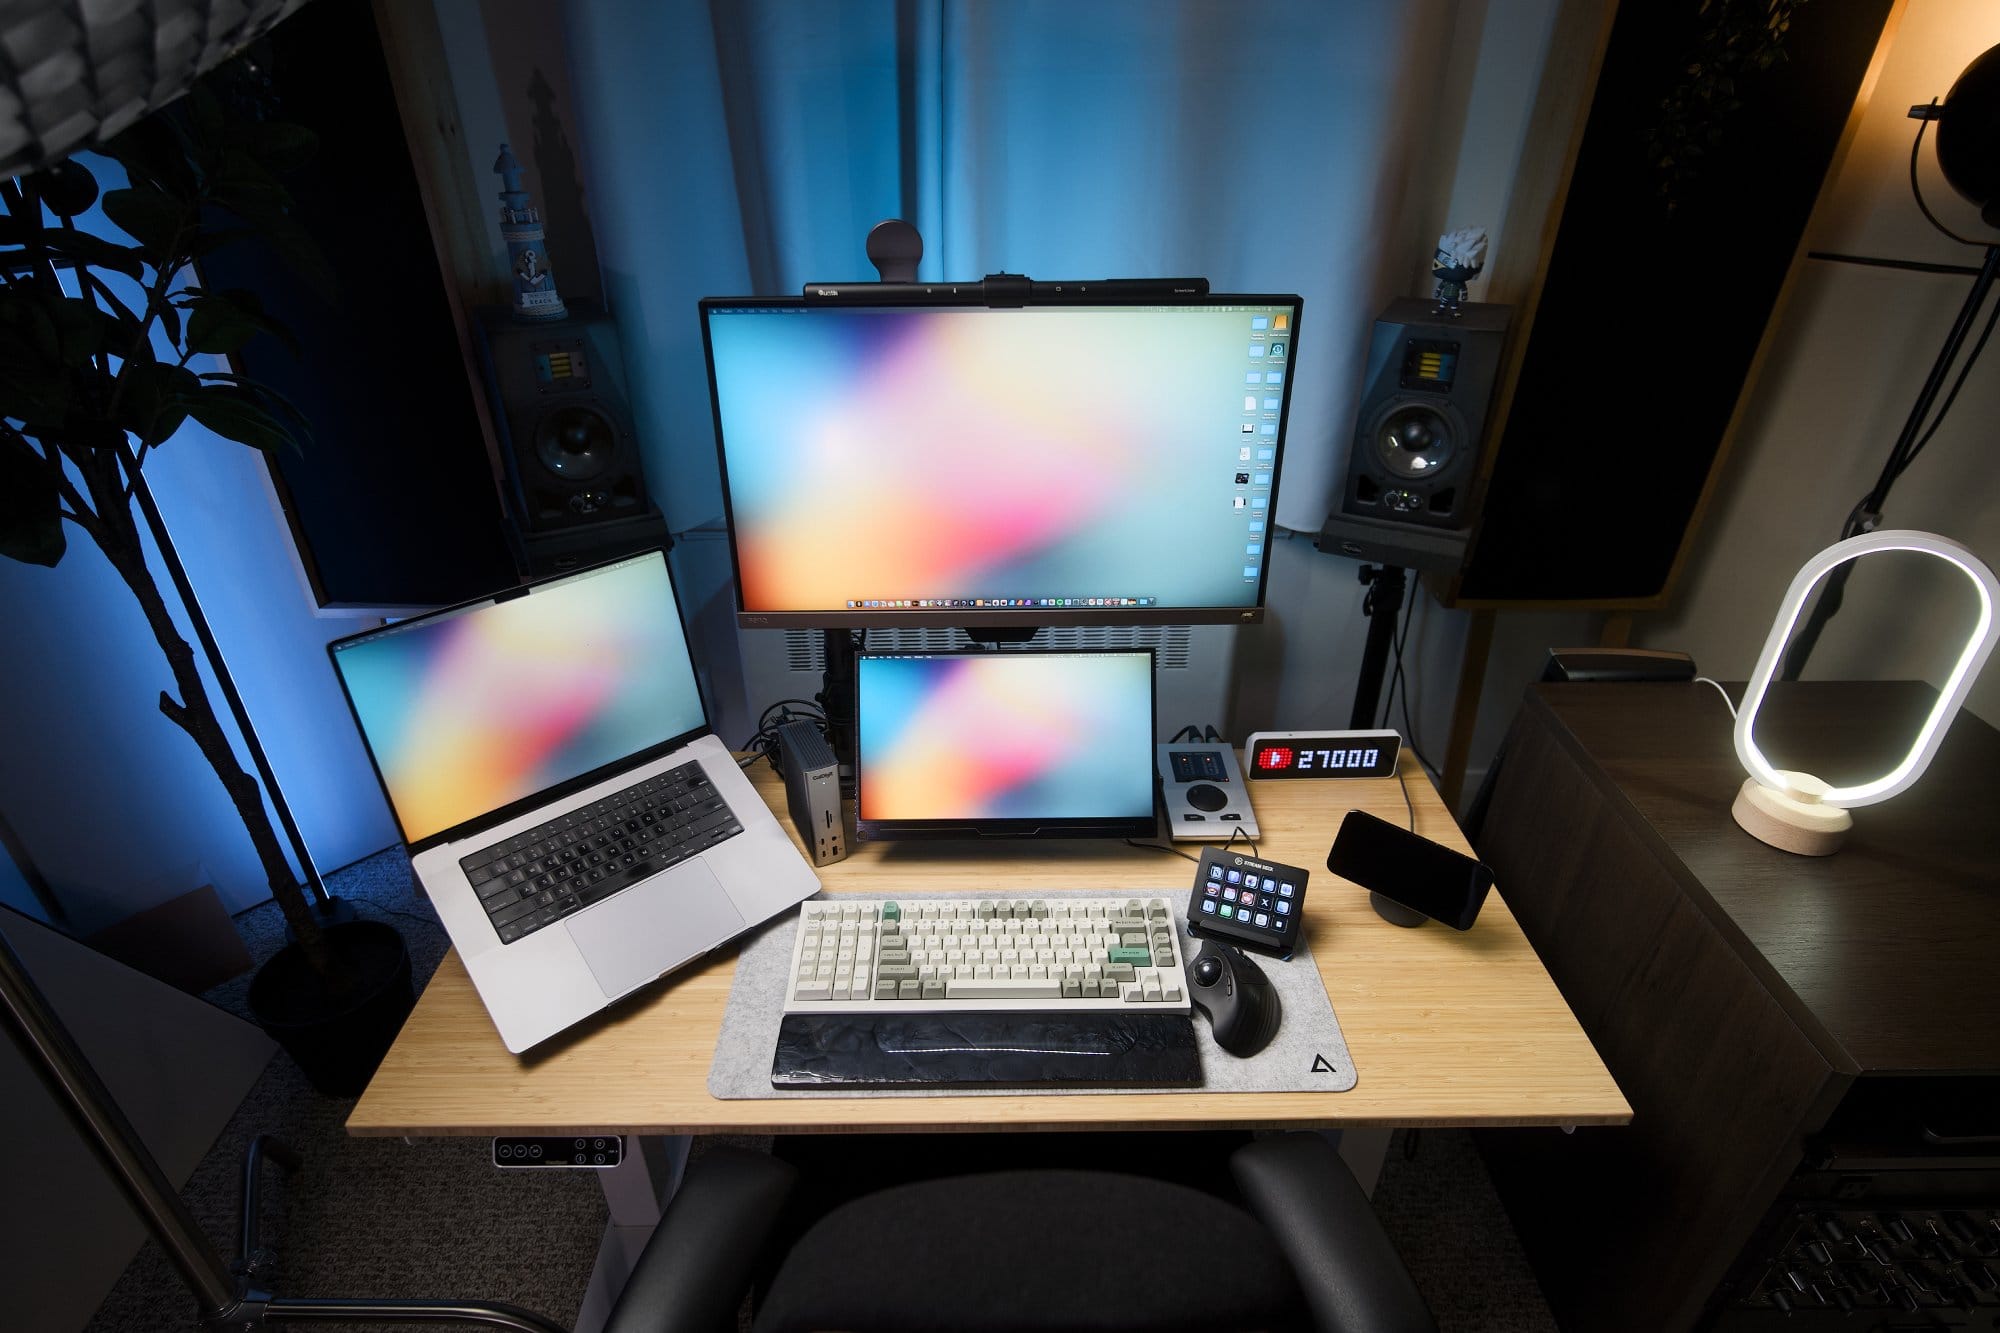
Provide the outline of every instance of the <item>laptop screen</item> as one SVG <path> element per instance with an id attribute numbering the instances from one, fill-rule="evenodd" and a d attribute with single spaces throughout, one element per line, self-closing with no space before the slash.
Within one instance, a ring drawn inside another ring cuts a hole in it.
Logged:
<path id="1" fill-rule="evenodd" d="M 664 556 L 655 551 L 526 589 L 522 594 L 423 616 L 330 644 L 331 655 L 404 836 L 411 844 L 703 728 L 706 720 Z"/>
<path id="2" fill-rule="evenodd" d="M 1153 654 L 1140 651 L 1060 653 L 1013 651 L 956 654 L 861 656 L 857 669 L 858 816 L 864 836 L 1134 836 L 1120 829 L 1137 821 L 1150 832 L 1154 810 Z"/>

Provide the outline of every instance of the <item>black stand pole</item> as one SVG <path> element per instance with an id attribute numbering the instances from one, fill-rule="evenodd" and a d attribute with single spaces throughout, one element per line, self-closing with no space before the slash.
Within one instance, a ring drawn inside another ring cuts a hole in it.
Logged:
<path id="1" fill-rule="evenodd" d="M 1360 581 L 1370 589 L 1364 596 L 1362 612 L 1369 625 L 1349 723 L 1350 729 L 1365 730 L 1376 727 L 1383 680 L 1396 633 L 1406 588 L 1406 569 L 1395 566 L 1376 566 L 1363 564 L 1359 572 Z"/>
<path id="2" fill-rule="evenodd" d="M 1981 267 L 1892 449 L 1877 484 L 1848 517 L 1841 533 L 1842 541 L 1878 528 L 1890 489 L 1909 461 L 1909 455 L 1951 370 L 2000 271 L 2000 244 L 1988 247 Z M 1825 628 L 1844 602 L 1844 589 L 1855 563 L 1850 561 L 1830 569 L 1805 624 L 1794 637 L 1783 658 L 1780 679 L 1798 680 Z"/>
<path id="3" fill-rule="evenodd" d="M 839 764 L 844 795 L 853 795 L 856 753 L 855 746 L 856 643 L 853 633 L 846 629 L 823 630 L 823 657 L 822 687 L 816 698 L 826 719 L 829 738 Z"/>
<path id="4" fill-rule="evenodd" d="M 472 1323 L 524 1333 L 565 1333 L 560 1327 L 531 1312 L 507 1305 L 435 1300 L 284 1299 L 254 1289 L 253 1279 L 271 1263 L 258 1241 L 256 1173 L 264 1152 L 285 1166 L 297 1159 L 262 1136 L 253 1139 L 246 1161 L 241 1232 L 247 1252 L 236 1273 L 228 1268 L 29 975 L 4 933 L 0 933 L 0 1024 L 142 1221 L 197 1301 L 197 1327 L 222 1333 L 262 1327 L 265 1322 Z"/>

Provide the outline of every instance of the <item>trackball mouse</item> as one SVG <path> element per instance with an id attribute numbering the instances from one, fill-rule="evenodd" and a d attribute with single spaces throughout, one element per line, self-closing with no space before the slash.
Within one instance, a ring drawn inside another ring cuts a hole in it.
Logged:
<path id="1" fill-rule="evenodd" d="M 1240 950 L 1209 940 L 1188 966 L 1191 1003 L 1209 1019 L 1216 1044 L 1228 1053 L 1241 1057 L 1251 1056 L 1268 1044 L 1278 1030 L 1282 1010 L 1278 995 L 1260 967 Z"/>

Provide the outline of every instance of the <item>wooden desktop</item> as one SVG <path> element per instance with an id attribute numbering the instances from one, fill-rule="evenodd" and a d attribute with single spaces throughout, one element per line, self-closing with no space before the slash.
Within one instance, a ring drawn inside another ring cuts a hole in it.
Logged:
<path id="1" fill-rule="evenodd" d="M 1306 935 L 1358 1072 L 1358 1086 L 1344 1093 L 1178 1093 L 719 1100 L 707 1094 L 707 1074 L 734 972 L 735 949 L 722 950 L 521 1058 L 505 1051 L 455 952 L 447 955 L 346 1125 L 352 1135 L 427 1136 L 599 1132 L 649 1135 L 1226 1127 L 1371 1128 L 1404 1125 L 1609 1125 L 1629 1122 L 1631 1110 L 1508 909 L 1503 882 L 1470 932 L 1392 926 L 1374 914 L 1365 893 L 1321 869 L 1344 811 L 1359 807 L 1402 825 L 1408 816 L 1397 782 L 1385 780 L 1253 782 L 1261 855 L 1314 870 Z M 1194 866 L 1166 852 L 1114 843 L 862 844 L 851 858 L 818 871 L 828 893 L 962 892 L 1015 897 L 1056 888 L 1186 893 Z M 1419 832 L 1463 850 L 1467 845 L 1418 764 L 1405 753 L 1402 767 Z M 781 782 L 760 760 L 752 780 L 789 830 Z"/>

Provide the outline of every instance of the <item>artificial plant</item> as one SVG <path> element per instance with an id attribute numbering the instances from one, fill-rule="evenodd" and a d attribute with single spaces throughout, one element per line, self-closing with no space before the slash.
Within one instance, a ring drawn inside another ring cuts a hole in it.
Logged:
<path id="1" fill-rule="evenodd" d="M 197 357 L 227 356 L 258 335 L 291 340 L 249 291 L 203 289 L 191 281 L 196 262 L 224 246 L 256 242 L 273 247 L 322 291 L 332 286 L 326 266 L 294 215 L 294 202 L 279 176 L 307 159 L 315 145 L 310 133 L 297 126 L 226 112 L 214 90 L 203 83 L 180 104 L 132 127 L 100 150 L 123 167 L 127 184 L 102 194 L 102 213 L 129 241 L 88 233 L 76 222 L 99 198 L 98 182 L 86 165 L 71 159 L 0 186 L 0 555 L 52 567 L 65 556 L 70 528 L 94 542 L 132 593 L 167 661 L 177 693 L 162 690 L 159 711 L 191 738 L 229 793 L 292 932 L 323 974 L 332 970 L 315 918 L 290 866 L 256 780 L 244 770 L 218 717 L 194 651 L 181 635 L 151 565 L 140 519 L 156 515 L 141 470 L 190 418 L 224 438 L 261 450 L 304 446 L 304 423 L 278 394 L 228 370 L 198 369 Z"/>

